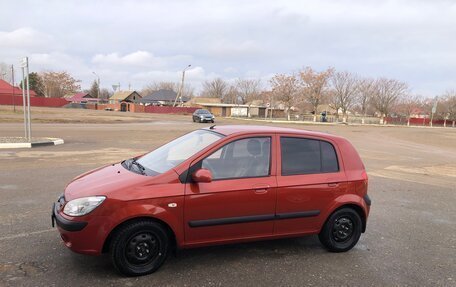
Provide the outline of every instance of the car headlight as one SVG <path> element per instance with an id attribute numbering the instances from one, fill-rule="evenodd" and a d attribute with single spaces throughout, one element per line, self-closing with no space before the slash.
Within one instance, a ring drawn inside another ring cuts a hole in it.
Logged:
<path id="1" fill-rule="evenodd" d="M 72 200 L 67 203 L 66 204 L 63 211 L 66 215 L 73 216 L 81 216 L 85 215 L 89 213 L 101 204 L 106 198 L 105 196 L 93 196 L 89 197 L 85 197 Z"/>

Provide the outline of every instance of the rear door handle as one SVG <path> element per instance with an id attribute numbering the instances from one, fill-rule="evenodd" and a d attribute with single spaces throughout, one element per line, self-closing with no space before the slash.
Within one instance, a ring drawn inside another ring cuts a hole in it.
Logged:
<path id="1" fill-rule="evenodd" d="M 339 183 L 328 183 L 328 186 L 331 187 L 338 187 L 339 185 Z"/>

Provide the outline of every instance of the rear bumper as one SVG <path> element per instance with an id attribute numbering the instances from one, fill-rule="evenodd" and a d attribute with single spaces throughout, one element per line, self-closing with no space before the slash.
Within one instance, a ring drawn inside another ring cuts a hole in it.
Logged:
<path id="1" fill-rule="evenodd" d="M 365 194 L 363 198 L 365 203 L 366 203 L 366 205 L 370 207 L 371 205 L 371 200 L 369 196 L 367 195 L 369 194 Z"/>

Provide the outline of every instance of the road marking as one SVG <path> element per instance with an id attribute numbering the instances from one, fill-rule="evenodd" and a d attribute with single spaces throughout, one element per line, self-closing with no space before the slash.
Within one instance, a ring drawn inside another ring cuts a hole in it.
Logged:
<path id="1" fill-rule="evenodd" d="M 8 236 L 0 237 L 0 241 L 7 240 L 9 240 L 18 238 L 27 237 L 31 235 L 41 234 L 44 233 L 49 232 L 54 230 L 56 229 L 53 228 L 49 229 L 37 231 L 30 232 L 17 234 Z"/>

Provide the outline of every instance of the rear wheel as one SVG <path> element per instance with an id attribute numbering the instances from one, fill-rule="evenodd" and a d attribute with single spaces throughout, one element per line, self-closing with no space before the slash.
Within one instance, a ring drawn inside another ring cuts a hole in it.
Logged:
<path id="1" fill-rule="evenodd" d="M 159 224 L 152 221 L 142 220 L 134 222 L 123 227 L 116 233 L 111 243 L 111 259 L 114 266 L 120 273 L 129 276 L 138 276 L 152 273 L 158 269 L 164 262 L 169 251 L 169 236 L 165 229 Z"/>
<path id="2" fill-rule="evenodd" d="M 344 252 L 349 250 L 355 246 L 361 236 L 362 228 L 362 222 L 358 213 L 354 210 L 350 208 L 343 208 L 336 211 L 328 218 L 319 235 L 320 242 L 331 252 Z"/>

